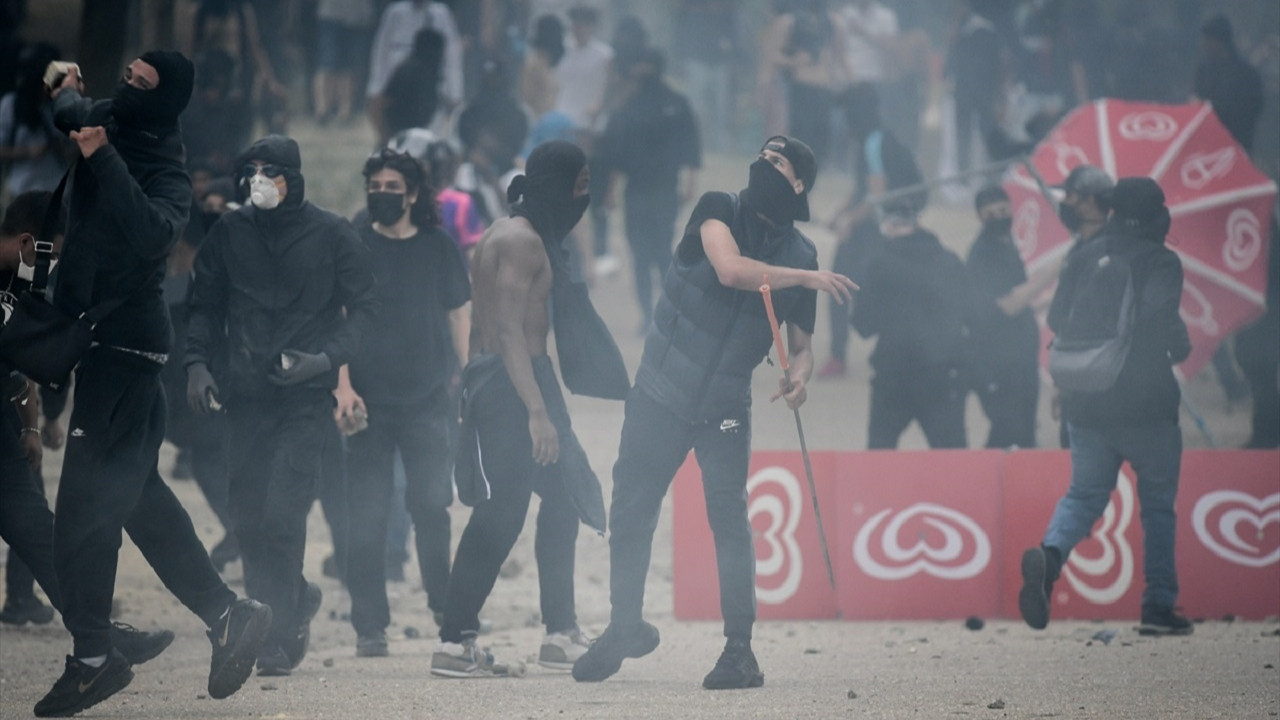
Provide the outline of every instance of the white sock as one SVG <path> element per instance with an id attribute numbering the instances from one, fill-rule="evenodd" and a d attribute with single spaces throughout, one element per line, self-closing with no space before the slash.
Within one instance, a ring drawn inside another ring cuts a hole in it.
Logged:
<path id="1" fill-rule="evenodd" d="M 89 658 L 77 658 L 82 663 L 93 668 L 99 668 L 103 666 L 108 658 L 106 654 Z"/>

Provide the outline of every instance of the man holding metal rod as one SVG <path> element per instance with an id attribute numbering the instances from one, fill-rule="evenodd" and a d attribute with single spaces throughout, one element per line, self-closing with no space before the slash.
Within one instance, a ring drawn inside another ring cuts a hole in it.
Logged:
<path id="1" fill-rule="evenodd" d="M 726 647 L 702 686 L 709 689 L 759 687 L 764 679 L 749 643 L 755 618 L 755 563 L 746 488 L 750 451 L 751 374 L 773 345 L 773 334 L 761 288 L 767 275 L 775 316 L 787 326 L 791 373 L 771 399 L 783 398 L 793 410 L 804 404 L 813 363 L 811 345 L 818 291 L 826 292 L 842 303 L 851 299 L 855 284 L 845 276 L 818 269 L 816 248 L 792 223 L 810 219 L 807 196 L 816 177 L 816 162 L 810 147 L 790 137 L 770 137 L 750 169 L 748 187 L 740 193 L 709 192 L 700 199 L 678 245 L 646 341 L 640 367 L 627 401 L 611 505 L 611 623 L 604 633 L 573 667 L 576 681 L 602 681 L 618 671 L 624 659 L 645 656 L 659 645 L 659 630 L 643 621 L 643 596 L 652 543 L 662 501 L 678 469 L 693 449 L 702 471 L 708 518 L 715 540 Z"/>

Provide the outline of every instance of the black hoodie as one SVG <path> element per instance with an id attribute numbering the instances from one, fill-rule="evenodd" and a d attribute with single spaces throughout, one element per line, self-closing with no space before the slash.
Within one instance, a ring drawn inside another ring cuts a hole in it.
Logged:
<path id="1" fill-rule="evenodd" d="M 55 303 L 66 313 L 77 316 L 104 301 L 125 297 L 123 305 L 96 326 L 95 338 L 100 344 L 154 353 L 168 352 L 171 336 L 168 313 L 161 290 L 167 256 L 187 224 L 192 195 L 180 133 L 176 130 L 159 135 L 119 128 L 111 117 L 111 100 L 91 101 L 68 87 L 54 101 L 54 119 L 60 130 L 67 132 L 89 126 L 106 126 L 110 143 L 76 164 L 66 192 L 68 212 L 67 231 L 62 249 Z"/>
<path id="2" fill-rule="evenodd" d="M 210 229 L 196 259 L 184 366 L 200 362 L 217 369 L 224 399 L 270 402 L 302 392 L 328 391 L 336 386 L 337 369 L 350 361 L 360 345 L 362 332 L 375 311 L 374 280 L 365 248 L 352 226 L 343 218 L 306 202 L 297 143 L 285 136 L 273 135 L 256 142 L 242 155 L 237 167 L 252 159 L 281 166 L 288 185 L 286 196 L 278 208 L 264 211 L 249 204 L 224 215 Z M 267 379 L 285 349 L 328 354 L 333 369 L 294 388 L 278 388 Z"/>

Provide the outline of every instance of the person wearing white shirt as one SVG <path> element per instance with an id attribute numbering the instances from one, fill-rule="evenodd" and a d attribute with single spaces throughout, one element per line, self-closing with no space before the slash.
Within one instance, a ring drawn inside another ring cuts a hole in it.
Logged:
<path id="1" fill-rule="evenodd" d="M 410 56 L 415 35 L 426 26 L 435 29 L 445 35 L 445 54 L 440 91 L 441 107 L 447 110 L 457 106 L 464 98 L 461 38 L 451 11 L 444 2 L 421 0 L 398 0 L 385 7 L 373 42 L 366 94 L 368 98 L 368 112 L 375 127 L 381 127 L 380 117 L 385 103 L 383 95 L 386 85 L 395 69 Z"/>
<path id="2" fill-rule="evenodd" d="M 895 12 L 876 0 L 853 0 L 836 12 L 837 27 L 844 35 L 844 66 L 850 83 L 881 83 L 886 79 L 888 45 L 895 40 L 899 32 L 898 21 Z"/>

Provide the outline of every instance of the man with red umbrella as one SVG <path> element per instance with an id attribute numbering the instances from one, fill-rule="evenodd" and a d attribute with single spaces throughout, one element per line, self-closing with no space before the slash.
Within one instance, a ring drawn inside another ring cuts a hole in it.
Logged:
<path id="1" fill-rule="evenodd" d="M 1111 195 L 1112 216 L 1101 236 L 1070 254 L 1049 311 L 1048 324 L 1057 335 L 1055 342 L 1079 340 L 1102 326 L 1129 326 L 1126 351 L 1117 362 L 1118 376 L 1091 391 L 1063 392 L 1063 409 L 1070 437 L 1072 476 L 1067 494 L 1059 501 L 1041 545 L 1024 551 L 1021 568 L 1023 580 L 1018 602 L 1022 617 L 1034 630 L 1047 627 L 1053 585 L 1074 546 L 1085 538 L 1106 508 L 1124 460 L 1135 468 L 1144 534 L 1144 589 L 1140 633 L 1159 634 L 1190 634 L 1193 626 L 1173 609 L 1179 593 L 1174 554 L 1176 500 L 1182 444 L 1178 421 L 1180 390 L 1172 367 L 1188 357 L 1191 347 L 1179 307 L 1182 290 L 1182 265 L 1177 255 L 1163 245 L 1171 222 L 1163 191 L 1152 179 L 1142 177 L 1120 179 Z M 1121 282 L 1123 294 L 1097 284 L 1101 276 Z M 1127 299 L 1112 305 L 1097 299 L 1105 294 Z M 1103 275 L 1108 267 L 1128 269 L 1122 274 Z M 1065 378 L 1055 370 L 1055 381 L 1063 387 Z M 1115 321 L 1124 314 L 1133 319 L 1128 323 Z"/>

